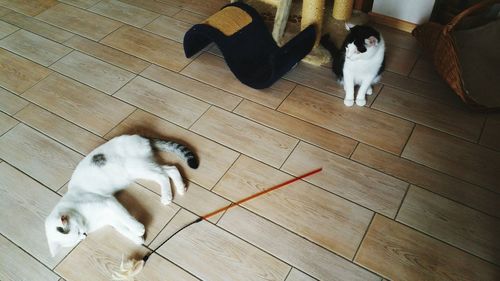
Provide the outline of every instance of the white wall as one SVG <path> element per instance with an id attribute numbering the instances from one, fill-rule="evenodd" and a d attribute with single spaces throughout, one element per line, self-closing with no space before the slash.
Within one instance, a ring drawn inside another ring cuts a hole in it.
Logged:
<path id="1" fill-rule="evenodd" d="M 420 24 L 428 21 L 432 11 L 434 4 L 435 0 L 374 0 L 373 8 L 372 12 L 403 20 L 411 23 Z"/>

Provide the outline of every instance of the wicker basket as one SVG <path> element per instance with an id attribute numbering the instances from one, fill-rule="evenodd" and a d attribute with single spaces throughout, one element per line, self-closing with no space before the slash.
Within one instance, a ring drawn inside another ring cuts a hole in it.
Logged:
<path id="1" fill-rule="evenodd" d="M 463 101 L 472 109 L 480 111 L 499 111 L 499 107 L 490 108 L 480 104 L 468 95 L 465 87 L 458 55 L 455 42 L 452 33 L 465 19 L 473 14 L 491 6 L 496 3 L 500 3 L 500 0 L 485 0 L 463 11 L 452 19 L 447 25 L 442 25 L 438 23 L 430 22 L 421 25 L 414 29 L 412 33 L 417 39 L 422 46 L 430 55 L 437 71 L 440 75 Z"/>

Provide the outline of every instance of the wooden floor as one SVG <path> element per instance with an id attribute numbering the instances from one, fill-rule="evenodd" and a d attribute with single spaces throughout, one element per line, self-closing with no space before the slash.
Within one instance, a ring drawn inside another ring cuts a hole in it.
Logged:
<path id="1" fill-rule="evenodd" d="M 319 174 L 228 211 L 210 220 L 194 225 L 177 234 L 151 257 L 138 280 L 396 280 L 500 280 L 500 116 L 470 113 L 438 77 L 410 34 L 379 27 L 387 42 L 387 71 L 364 108 L 343 106 L 343 90 L 335 82 L 329 69 L 301 64 L 270 88 L 259 92 L 244 86 L 233 77 L 216 48 L 210 48 L 193 59 L 185 59 L 181 42 L 185 31 L 229 2 L 221 0 L 0 0 L 0 280 L 109 280 L 111 271 L 117 268 L 122 255 L 141 257 L 185 224 L 210 211 L 318 167 L 324 167 Z M 146 246 L 135 246 L 109 227 L 93 233 L 75 248 L 50 258 L 42 222 L 61 196 L 76 164 L 92 149 L 114 136 L 135 132 L 181 140 L 194 148 L 200 159 L 200 168 L 194 171 L 179 163 L 189 183 L 189 191 L 166 207 L 160 204 L 158 185 L 141 181 L 117 197 L 147 228 Z"/>

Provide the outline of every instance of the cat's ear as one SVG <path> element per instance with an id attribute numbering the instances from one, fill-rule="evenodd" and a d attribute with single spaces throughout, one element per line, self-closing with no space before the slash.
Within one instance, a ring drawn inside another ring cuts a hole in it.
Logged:
<path id="1" fill-rule="evenodd" d="M 351 29 L 352 28 L 357 25 L 347 22 L 346 21 L 345 26 L 346 30 L 350 31 Z"/>
<path id="2" fill-rule="evenodd" d="M 61 243 L 55 240 L 53 240 L 49 238 L 48 240 L 48 244 L 50 252 L 52 257 L 55 257 L 58 252 L 59 252 L 62 247 Z"/>
<path id="3" fill-rule="evenodd" d="M 66 227 L 68 224 L 69 220 L 69 216 L 67 215 L 61 215 L 61 218 L 60 219 L 63 226 L 64 227 Z"/>
<path id="4" fill-rule="evenodd" d="M 365 39 L 365 44 L 369 47 L 376 46 L 378 43 L 378 41 L 376 37 L 374 36 L 370 36 L 369 38 Z"/>

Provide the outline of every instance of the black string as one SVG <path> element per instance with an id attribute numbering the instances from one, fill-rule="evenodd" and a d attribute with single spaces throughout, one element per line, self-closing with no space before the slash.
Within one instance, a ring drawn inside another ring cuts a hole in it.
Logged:
<path id="1" fill-rule="evenodd" d="M 203 219 L 204 218 L 200 217 L 199 218 L 192 222 L 186 225 L 179 229 L 175 232 L 158 246 L 151 252 L 145 255 L 142 260 L 145 262 L 149 259 L 150 256 L 154 253 L 168 241 L 177 234 L 188 227 L 194 224 L 202 221 Z"/>

